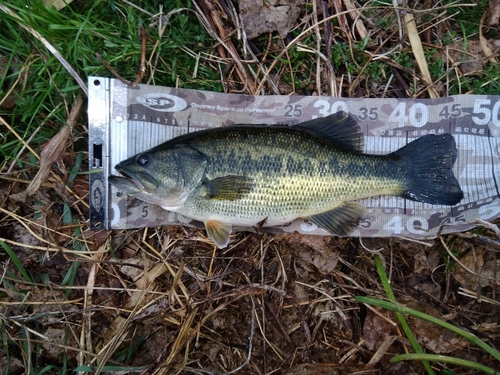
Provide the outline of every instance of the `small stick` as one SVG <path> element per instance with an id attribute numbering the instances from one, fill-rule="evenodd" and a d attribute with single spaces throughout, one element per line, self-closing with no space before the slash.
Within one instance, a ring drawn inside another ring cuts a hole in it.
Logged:
<path id="1" fill-rule="evenodd" d="M 146 59 L 146 30 L 141 26 L 139 30 L 139 31 L 141 38 L 141 56 L 139 70 L 135 80 L 132 85 L 134 87 L 141 82 L 141 81 L 144 76 L 146 71 L 146 67 L 145 63 Z"/>

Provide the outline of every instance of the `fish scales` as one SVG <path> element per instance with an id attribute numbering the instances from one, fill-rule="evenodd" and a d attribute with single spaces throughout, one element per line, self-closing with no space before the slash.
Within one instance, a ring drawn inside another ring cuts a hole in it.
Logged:
<path id="1" fill-rule="evenodd" d="M 202 185 L 185 204 L 186 212 L 193 217 L 198 218 L 208 214 L 213 219 L 220 219 L 224 217 L 235 217 L 241 221 L 240 225 L 252 225 L 267 218 L 267 224 L 271 226 L 296 219 L 301 214 L 309 215 L 321 210 L 334 208 L 347 199 L 356 199 L 374 195 L 395 194 L 403 190 L 404 173 L 390 157 L 361 155 L 340 151 L 328 142 L 291 128 L 254 127 L 245 127 L 241 126 L 226 134 L 223 129 L 192 138 L 190 145 L 205 154 L 209 161 L 205 177 L 210 180 L 229 175 L 242 175 L 253 179 L 250 192 L 240 199 L 231 201 L 223 200 L 206 200 Z"/>
<path id="2" fill-rule="evenodd" d="M 344 112 L 338 113 L 291 127 L 281 126 L 236 126 L 212 129 L 182 135 L 119 163 L 115 169 L 124 176 L 110 176 L 110 182 L 119 189 L 138 198 L 203 222 L 209 236 L 220 249 L 228 245 L 233 226 L 272 226 L 286 224 L 298 218 L 307 219 L 334 234 L 348 235 L 364 216 L 365 208 L 354 200 L 366 197 L 388 194 L 426 203 L 452 205 L 459 203 L 464 195 L 452 171 L 458 153 L 454 139 L 450 134 L 424 136 L 388 155 L 367 155 L 362 153 L 362 134 L 354 119 Z"/>

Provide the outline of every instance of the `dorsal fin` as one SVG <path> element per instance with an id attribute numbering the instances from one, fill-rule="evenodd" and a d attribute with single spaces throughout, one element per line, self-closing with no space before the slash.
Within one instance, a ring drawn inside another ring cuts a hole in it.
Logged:
<path id="1" fill-rule="evenodd" d="M 339 111 L 339 112 L 325 117 L 312 120 L 294 126 L 315 136 L 323 139 L 343 150 L 356 153 L 363 153 L 363 134 L 360 127 L 354 119 L 347 113 L 343 111 Z"/>

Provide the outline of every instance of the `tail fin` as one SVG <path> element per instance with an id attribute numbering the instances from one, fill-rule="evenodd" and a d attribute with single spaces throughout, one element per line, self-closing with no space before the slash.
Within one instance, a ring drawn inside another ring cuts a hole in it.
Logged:
<path id="1" fill-rule="evenodd" d="M 426 135 L 412 142 L 395 152 L 391 154 L 405 163 L 408 172 L 406 189 L 402 195 L 404 198 L 425 203 L 447 205 L 454 205 L 460 202 L 464 195 L 457 180 L 454 175 L 452 169 L 457 157 L 457 152 L 455 140 L 451 134 L 445 134 L 441 135 Z"/>

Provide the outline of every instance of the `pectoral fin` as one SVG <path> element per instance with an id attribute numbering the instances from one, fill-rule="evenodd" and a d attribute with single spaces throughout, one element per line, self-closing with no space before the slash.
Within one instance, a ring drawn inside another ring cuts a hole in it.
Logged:
<path id="1" fill-rule="evenodd" d="M 309 217 L 309 220 L 324 229 L 336 235 L 345 236 L 349 234 L 359 223 L 365 213 L 365 207 L 358 203 L 353 202 L 349 202 L 332 210 Z"/>
<path id="2" fill-rule="evenodd" d="M 213 220 L 209 220 L 204 223 L 209 238 L 215 243 L 218 248 L 225 248 L 229 242 L 231 231 L 232 233 L 232 228 L 231 224 L 226 224 L 222 223 Z"/>
<path id="3" fill-rule="evenodd" d="M 249 193 L 252 187 L 253 179 L 245 176 L 230 175 L 203 182 L 203 184 L 207 190 L 207 197 L 211 199 L 222 200 L 234 200 L 239 199 Z"/>

